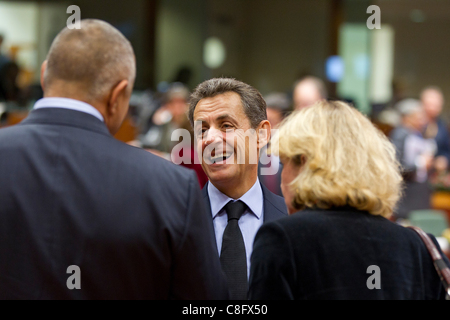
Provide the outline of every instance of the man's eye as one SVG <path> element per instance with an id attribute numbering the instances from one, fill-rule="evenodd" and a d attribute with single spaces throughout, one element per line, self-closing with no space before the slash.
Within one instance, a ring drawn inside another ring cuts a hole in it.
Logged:
<path id="1" fill-rule="evenodd" d="M 197 137 L 199 137 L 203 136 L 206 130 L 207 129 L 202 129 L 200 130 L 201 129 L 197 130 L 196 131 L 195 133 Z"/>
<path id="2" fill-rule="evenodd" d="M 203 137 L 207 131 L 209 129 L 204 128 L 199 132 L 199 136 L 200 135 Z"/>

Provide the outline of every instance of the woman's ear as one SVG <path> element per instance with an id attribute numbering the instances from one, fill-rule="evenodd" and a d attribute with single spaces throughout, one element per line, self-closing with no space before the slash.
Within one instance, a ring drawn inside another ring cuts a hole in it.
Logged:
<path id="1" fill-rule="evenodd" d="M 302 166 L 306 163 L 306 159 L 307 160 L 305 155 L 302 154 L 300 158 L 300 165 Z"/>
<path id="2" fill-rule="evenodd" d="M 302 166 L 306 163 L 306 159 L 307 160 L 305 155 L 304 154 L 300 154 L 295 156 L 292 158 L 293 163 L 297 166 L 301 167 Z"/>

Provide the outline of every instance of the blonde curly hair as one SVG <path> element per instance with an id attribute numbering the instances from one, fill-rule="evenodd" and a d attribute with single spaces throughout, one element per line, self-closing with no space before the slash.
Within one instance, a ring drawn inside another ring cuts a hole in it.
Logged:
<path id="1" fill-rule="evenodd" d="M 402 179 L 400 171 L 400 165 L 396 159 L 395 148 L 385 135 L 380 131 L 362 114 L 354 108 L 343 102 L 337 101 L 321 101 L 312 106 L 293 113 L 283 121 L 271 142 L 271 152 L 302 167 L 297 177 L 292 181 L 290 186 L 295 195 L 292 206 L 299 210 L 308 207 L 316 207 L 327 209 L 336 206 L 348 205 L 361 210 L 368 211 L 372 214 L 387 217 L 391 215 L 401 195 L 402 185 Z M 302 158 L 306 160 L 303 164 Z"/>

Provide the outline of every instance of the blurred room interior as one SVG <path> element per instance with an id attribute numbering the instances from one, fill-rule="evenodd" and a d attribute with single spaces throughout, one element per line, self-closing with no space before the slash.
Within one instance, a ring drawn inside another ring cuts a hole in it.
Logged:
<path id="1" fill-rule="evenodd" d="M 251 84 L 264 94 L 276 91 L 289 92 L 295 80 L 304 75 L 314 75 L 326 81 L 330 97 L 350 100 L 366 114 L 377 112 L 381 105 L 399 96 L 417 97 L 423 87 L 433 84 L 442 87 L 445 97 L 450 95 L 450 80 L 446 77 L 447 59 L 450 48 L 445 34 L 450 22 L 450 1 L 436 0 L 283 0 L 275 2 L 268 0 L 231 0 L 226 2 L 217 0 L 131 0 L 126 3 L 118 0 L 52 0 L 1 0 L 0 5 L 0 32 L 5 38 L 2 51 L 16 60 L 20 67 L 18 86 L 38 85 L 40 66 L 55 35 L 65 26 L 70 14 L 65 13 L 69 5 L 78 5 L 81 10 L 81 18 L 96 18 L 108 21 L 122 31 L 133 44 L 137 58 L 136 91 L 161 88 L 181 76 L 190 89 L 205 79 L 218 76 L 235 77 Z M 366 22 L 370 15 L 366 11 L 373 3 L 381 8 L 381 29 L 368 30 Z"/>
<path id="2" fill-rule="evenodd" d="M 95 18 L 107 21 L 119 29 L 130 41 L 134 47 L 137 61 L 137 77 L 129 115 L 117 137 L 124 142 L 135 140 L 148 129 L 148 119 L 160 105 L 160 98 L 173 82 L 181 82 L 190 90 L 206 79 L 220 76 L 233 77 L 252 85 L 264 95 L 281 91 L 291 97 L 294 82 L 303 76 L 312 75 L 325 81 L 329 98 L 346 100 L 367 115 L 387 134 L 395 125 L 396 118 L 385 112 L 402 98 L 418 98 L 422 89 L 431 85 L 440 87 L 445 97 L 450 101 L 450 44 L 447 33 L 450 28 L 450 0 L 260 0 L 76 0 L 13 0 L 0 2 L 0 33 L 4 38 L 1 52 L 19 65 L 15 86 L 21 91 L 15 98 L 0 103 L 0 126 L 14 125 L 22 120 L 42 94 L 39 83 L 40 67 L 56 34 L 64 27 L 71 14 L 66 12 L 70 5 L 80 6 L 82 19 Z M 450 191 L 436 190 L 433 197 L 433 209 L 443 209 L 450 223 Z M 371 5 L 377 5 L 381 10 L 381 29 L 369 29 L 366 22 L 371 15 L 366 9 Z M 450 123 L 450 104 L 446 102 L 441 117 Z"/>

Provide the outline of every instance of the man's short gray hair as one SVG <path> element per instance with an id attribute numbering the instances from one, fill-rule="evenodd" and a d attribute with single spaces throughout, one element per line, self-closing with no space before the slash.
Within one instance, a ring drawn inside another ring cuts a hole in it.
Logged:
<path id="1" fill-rule="evenodd" d="M 245 114 L 248 118 L 253 129 L 257 128 L 261 121 L 267 120 L 266 103 L 259 91 L 253 87 L 245 83 L 232 78 L 213 78 L 202 83 L 197 86 L 192 94 L 191 93 L 188 116 L 192 126 L 194 125 L 193 115 L 194 115 L 195 108 L 200 100 L 231 92 L 239 94 Z"/>
<path id="2" fill-rule="evenodd" d="M 289 111 L 291 103 L 287 94 L 286 93 L 278 92 L 273 92 L 264 97 L 265 100 L 268 108 L 272 108 L 277 110 L 283 113 L 285 113 Z"/>
<path id="3" fill-rule="evenodd" d="M 422 104 L 419 100 L 410 98 L 406 99 L 404 99 L 397 103 L 395 106 L 401 116 L 406 116 L 419 111 L 422 110 Z"/>
<path id="4" fill-rule="evenodd" d="M 328 95 L 328 93 L 324 81 L 317 77 L 313 76 L 305 76 L 295 82 L 293 87 L 294 89 L 295 90 L 299 84 L 308 83 L 309 83 L 313 84 L 316 89 L 319 93 L 319 94 L 322 99 L 327 99 Z"/>

